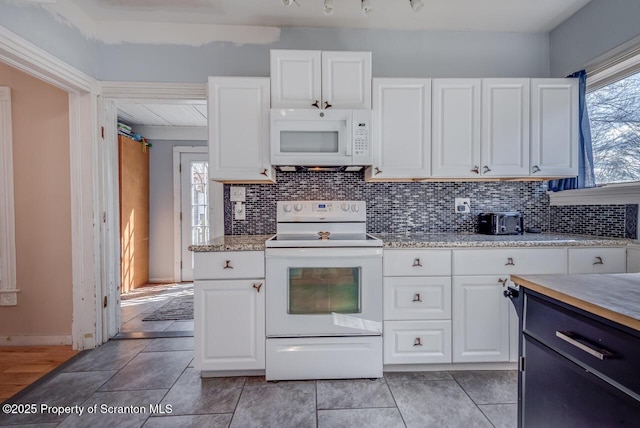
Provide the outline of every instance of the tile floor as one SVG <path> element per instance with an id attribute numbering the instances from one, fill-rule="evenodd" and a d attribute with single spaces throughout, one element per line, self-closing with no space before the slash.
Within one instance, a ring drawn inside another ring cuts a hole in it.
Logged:
<path id="1" fill-rule="evenodd" d="M 267 382 L 261 377 L 202 378 L 192 366 L 193 337 L 134 340 L 113 340 L 94 350 L 82 354 L 46 383 L 13 401 L 22 404 L 36 404 L 36 412 L 29 414 L 0 414 L 0 426 L 33 424 L 44 427 L 228 427 L 413 427 L 516 427 L 517 375 L 516 371 L 482 371 L 386 373 L 384 379 Z M 44 405 L 63 410 L 76 411 L 71 414 L 43 410 Z M 76 409 L 84 409 L 80 416 Z"/>

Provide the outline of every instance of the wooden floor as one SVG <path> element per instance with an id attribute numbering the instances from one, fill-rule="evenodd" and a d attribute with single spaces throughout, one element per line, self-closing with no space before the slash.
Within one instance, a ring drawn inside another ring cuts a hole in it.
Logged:
<path id="1" fill-rule="evenodd" d="M 74 356 L 78 352 L 71 349 L 71 346 L 17 346 L 13 347 L 0 347 L 0 401 L 4 401 Z"/>

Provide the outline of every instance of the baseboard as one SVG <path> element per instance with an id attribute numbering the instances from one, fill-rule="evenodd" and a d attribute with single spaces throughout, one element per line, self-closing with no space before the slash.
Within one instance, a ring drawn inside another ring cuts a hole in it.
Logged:
<path id="1" fill-rule="evenodd" d="M 159 284 L 176 283 L 181 281 L 176 281 L 173 277 L 169 277 L 167 278 L 149 278 L 148 283 L 149 281 L 149 284 Z"/>
<path id="2" fill-rule="evenodd" d="M 72 345 L 72 335 L 44 336 L 38 336 L 34 335 L 32 336 L 0 336 L 0 346 L 40 346 L 45 345 L 49 346 L 54 345 Z"/>

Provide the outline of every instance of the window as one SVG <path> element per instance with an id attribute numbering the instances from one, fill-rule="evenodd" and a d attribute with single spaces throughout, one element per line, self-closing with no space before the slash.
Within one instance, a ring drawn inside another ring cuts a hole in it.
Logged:
<path id="1" fill-rule="evenodd" d="M 594 171 L 597 185 L 623 182 L 640 181 L 640 71 L 629 76 L 616 80 L 587 93 L 586 99 L 590 122 L 593 150 Z"/>

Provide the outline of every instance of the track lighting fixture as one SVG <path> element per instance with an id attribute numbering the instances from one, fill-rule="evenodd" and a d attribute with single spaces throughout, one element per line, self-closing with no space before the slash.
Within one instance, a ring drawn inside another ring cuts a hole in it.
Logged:
<path id="1" fill-rule="evenodd" d="M 324 0 L 323 10 L 325 15 L 332 15 L 333 13 L 333 0 Z"/>
<path id="2" fill-rule="evenodd" d="M 413 11 L 417 13 L 418 12 L 423 8 L 424 4 L 422 0 L 409 0 L 410 5 Z"/>
<path id="3" fill-rule="evenodd" d="M 371 0 L 361 0 L 361 6 L 362 12 L 365 16 L 369 14 L 373 9 L 372 7 Z"/>

